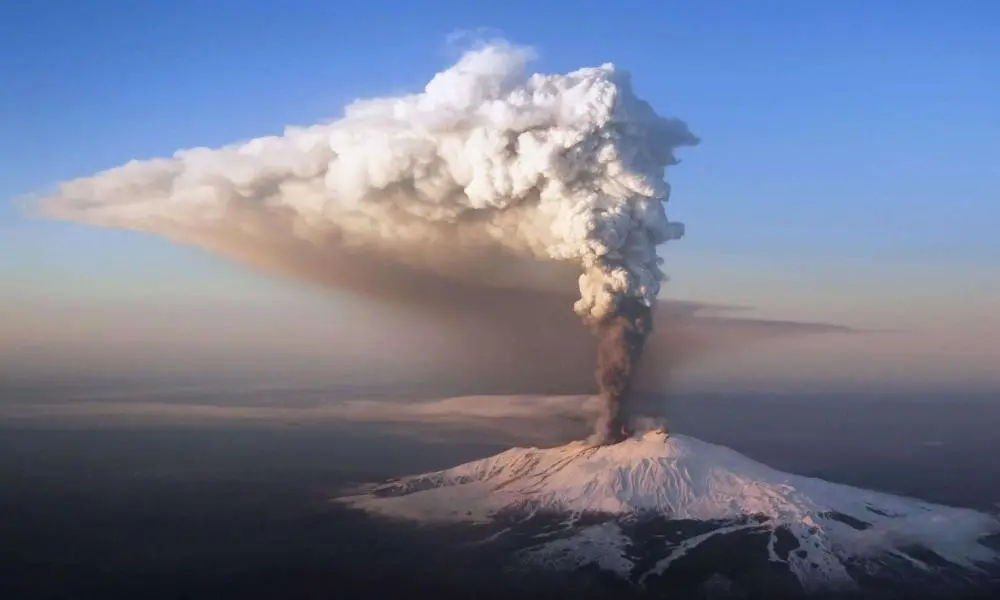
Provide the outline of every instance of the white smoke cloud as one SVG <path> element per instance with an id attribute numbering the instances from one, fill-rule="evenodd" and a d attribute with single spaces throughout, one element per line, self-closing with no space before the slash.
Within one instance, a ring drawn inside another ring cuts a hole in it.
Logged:
<path id="1" fill-rule="evenodd" d="M 484 268 L 486 256 L 500 256 L 526 265 L 538 260 L 578 264 L 580 296 L 574 309 L 587 320 L 599 320 L 614 310 L 620 298 L 633 298 L 651 306 L 664 279 L 655 247 L 682 234 L 683 227 L 668 220 L 663 206 L 671 190 L 662 178 L 678 147 L 698 143 L 683 122 L 660 117 L 632 92 L 629 75 L 610 64 L 559 75 L 525 74 L 531 50 L 497 42 L 465 54 L 454 66 L 435 75 L 420 94 L 355 102 L 339 120 L 306 127 L 290 127 L 282 134 L 216 149 L 200 148 L 179 151 L 169 158 L 133 162 L 89 177 L 66 182 L 37 205 L 47 217 L 150 232 L 234 256 L 255 265 L 326 283 L 337 282 L 337 271 L 365 271 L 371 264 L 394 264 L 440 275 L 469 275 Z"/>

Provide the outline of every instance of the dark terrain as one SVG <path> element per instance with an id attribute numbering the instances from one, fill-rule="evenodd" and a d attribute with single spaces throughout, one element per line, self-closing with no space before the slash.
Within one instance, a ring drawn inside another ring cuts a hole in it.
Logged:
<path id="1" fill-rule="evenodd" d="M 427 593 L 487 598 L 518 597 L 624 597 L 633 593 L 620 582 L 594 571 L 562 576 L 521 577 L 507 570 L 508 557 L 469 545 L 470 536 L 460 528 L 432 529 L 378 520 L 332 506 L 327 500 L 348 485 L 449 466 L 503 450 L 508 444 L 486 439 L 480 444 L 429 442 L 380 432 L 376 425 L 332 427 L 194 426 L 57 428 L 0 422 L 0 598 L 16 600 L 42 598 L 283 598 L 345 598 Z M 700 394 L 671 399 L 672 427 L 709 441 L 725 444 L 777 468 L 944 503 L 995 511 L 1000 498 L 1000 463 L 995 460 L 997 443 L 991 424 L 1000 422 L 1000 406 L 991 395 L 828 395 Z M 23 389 L 14 401 L 27 401 Z"/>

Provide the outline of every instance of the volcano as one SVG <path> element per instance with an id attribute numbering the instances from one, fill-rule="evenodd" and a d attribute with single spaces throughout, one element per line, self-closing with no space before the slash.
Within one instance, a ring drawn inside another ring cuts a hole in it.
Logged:
<path id="1" fill-rule="evenodd" d="M 582 441 L 555 448 L 516 448 L 453 468 L 370 485 L 337 502 L 381 516 L 427 523 L 465 523 L 482 531 L 482 543 L 508 543 L 519 565 L 527 569 L 598 569 L 640 587 L 714 586 L 729 590 L 763 590 L 773 598 L 781 589 L 794 593 L 881 590 L 954 592 L 990 589 L 1000 581 L 1000 518 L 974 510 L 950 507 L 778 471 L 728 448 L 689 437 L 655 431 L 634 435 L 617 444 L 596 446 Z"/>

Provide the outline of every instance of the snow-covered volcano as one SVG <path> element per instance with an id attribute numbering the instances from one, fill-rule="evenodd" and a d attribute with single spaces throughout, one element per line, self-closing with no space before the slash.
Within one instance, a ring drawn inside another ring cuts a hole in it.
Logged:
<path id="1" fill-rule="evenodd" d="M 681 435 L 649 432 L 618 444 L 594 447 L 580 441 L 552 449 L 518 448 L 442 471 L 414 476 L 367 488 L 364 493 L 339 500 L 379 515 L 423 521 L 472 523 L 490 530 L 490 541 L 513 535 L 543 518 L 549 523 L 542 532 L 526 536 L 517 553 L 528 563 L 569 569 L 595 565 L 644 586 L 663 577 L 675 566 L 711 547 L 711 560 L 724 565 L 726 548 L 745 554 L 758 548 L 759 564 L 784 571 L 806 589 L 860 587 L 874 580 L 940 581 L 993 581 L 998 564 L 997 540 L 1000 519 L 977 511 L 949 507 L 777 471 L 730 449 Z"/>

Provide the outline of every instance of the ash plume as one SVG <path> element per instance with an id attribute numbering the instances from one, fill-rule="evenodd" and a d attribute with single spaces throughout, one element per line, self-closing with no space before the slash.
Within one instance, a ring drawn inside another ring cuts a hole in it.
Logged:
<path id="1" fill-rule="evenodd" d="M 675 150 L 699 142 L 682 121 L 661 117 L 633 92 L 629 74 L 608 63 L 563 74 L 526 74 L 532 50 L 495 42 L 466 53 L 454 66 L 435 75 L 419 94 L 359 101 L 348 106 L 340 119 L 216 149 L 200 148 L 179 151 L 169 158 L 137 161 L 65 184 L 36 204 L 44 216 L 103 226 L 143 231 L 199 246 L 272 272 L 431 310 L 460 303 L 464 314 L 477 311 L 470 298 L 504 295 L 504 290 L 551 287 L 571 265 L 576 270 L 579 295 L 572 308 L 598 335 L 597 383 L 607 408 L 598 437 L 611 441 L 610 428 L 619 425 L 635 368 L 652 325 L 651 311 L 664 278 L 657 246 L 683 235 L 683 226 L 668 219 L 664 207 L 671 189 L 664 180 L 665 168 L 676 163 Z"/>
<path id="2" fill-rule="evenodd" d="M 603 406 L 592 441 L 603 444 L 620 441 L 626 436 L 630 425 L 625 403 L 633 384 L 635 369 L 641 356 L 647 339 L 652 330 L 652 308 L 634 299 L 624 299 L 613 313 L 605 318 L 595 327 L 599 338 L 596 377 Z"/>

